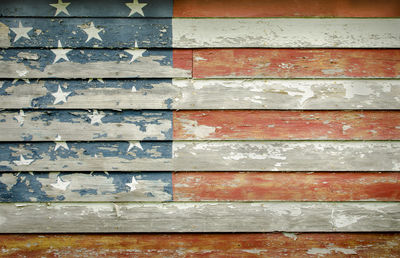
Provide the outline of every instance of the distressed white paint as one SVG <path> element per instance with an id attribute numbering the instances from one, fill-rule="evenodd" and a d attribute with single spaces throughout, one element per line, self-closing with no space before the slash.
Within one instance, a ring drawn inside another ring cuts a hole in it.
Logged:
<path id="1" fill-rule="evenodd" d="M 66 233 L 83 232 L 273 232 L 277 231 L 288 232 L 334 232 L 338 230 L 345 232 L 396 231 L 400 230 L 400 203 L 391 203 L 382 208 L 385 213 L 378 213 L 371 208 L 379 207 L 381 203 L 362 203 L 364 208 L 354 207 L 355 203 L 305 202 L 268 202 L 256 203 L 238 202 L 228 203 L 224 202 L 214 203 L 205 202 L 197 203 L 171 203 L 118 203 L 118 210 L 113 203 L 61 203 L 41 204 L 21 203 L 20 205 L 0 203 L 0 212 L 5 221 L 1 226 L 2 233 L 32 233 L 61 232 Z M 350 228 L 338 229 L 332 226 L 332 219 L 330 215 L 333 209 L 339 209 L 350 217 L 354 212 L 365 217 L 358 221 Z M 343 252 L 350 252 L 350 250 L 338 249 L 333 249 L 330 251 Z M 289 212 L 293 208 L 301 212 Z"/>
<path id="2" fill-rule="evenodd" d="M 180 48 L 243 48 L 247 47 L 266 48 L 375 48 L 385 48 L 389 47 L 396 48 L 400 47 L 400 19 L 372 19 L 358 18 L 354 19 L 346 18 L 323 19 L 315 18 L 260 18 L 256 19 L 240 18 L 215 18 L 199 19 L 181 18 L 172 20 L 173 36 L 173 47 Z"/>
<path id="3" fill-rule="evenodd" d="M 323 255 L 335 253 L 338 254 L 342 253 L 343 254 L 349 254 L 347 255 L 353 254 L 357 255 L 357 251 L 354 249 L 347 248 L 333 247 L 329 247 L 325 248 L 312 248 L 307 251 L 307 254 L 312 255 Z"/>
<path id="4" fill-rule="evenodd" d="M 173 86 L 177 87 L 180 93 L 174 100 L 172 107 L 180 109 L 301 109 L 377 109 L 400 109 L 400 102 L 396 98 L 400 93 L 400 81 L 396 80 L 355 80 L 295 79 L 291 80 L 267 79 L 212 79 L 184 80 L 174 79 Z"/>
<path id="5" fill-rule="evenodd" d="M 398 167 L 394 164 L 400 163 L 400 141 L 346 141 L 342 142 L 336 141 L 206 141 L 173 141 L 173 156 L 174 170 L 181 171 L 398 171 Z"/>
<path id="6" fill-rule="evenodd" d="M 215 132 L 217 128 L 215 127 L 208 126 L 204 125 L 200 125 L 199 126 L 198 121 L 194 120 L 184 119 L 179 118 L 178 120 L 182 123 L 183 129 L 188 137 L 194 139 L 200 139 L 208 137 Z"/>

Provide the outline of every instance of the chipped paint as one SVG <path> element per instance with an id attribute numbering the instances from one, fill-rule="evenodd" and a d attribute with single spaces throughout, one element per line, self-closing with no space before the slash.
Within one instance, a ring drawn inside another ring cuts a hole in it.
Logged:
<path id="1" fill-rule="evenodd" d="M 338 254 L 342 253 L 343 254 L 353 254 L 357 255 L 357 251 L 354 249 L 345 248 L 335 247 L 329 247 L 327 248 L 312 248 L 308 250 L 307 249 L 307 254 L 312 255 L 323 255 L 335 253 Z"/>

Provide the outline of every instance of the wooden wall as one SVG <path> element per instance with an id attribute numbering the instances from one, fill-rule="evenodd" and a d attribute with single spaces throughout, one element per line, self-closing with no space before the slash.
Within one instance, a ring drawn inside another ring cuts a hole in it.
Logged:
<path id="1" fill-rule="evenodd" d="M 67 256 L 190 256 L 283 256 L 290 257 L 329 256 L 400 257 L 400 6 L 399 1 L 345 0 L 314 1 L 310 0 L 233 1 L 223 0 L 146 0 L 120 1 L 4 0 L 0 7 L 0 256 Z"/>

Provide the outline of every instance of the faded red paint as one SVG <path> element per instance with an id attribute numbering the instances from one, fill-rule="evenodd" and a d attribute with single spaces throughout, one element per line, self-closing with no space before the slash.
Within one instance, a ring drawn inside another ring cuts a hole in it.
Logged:
<path id="1" fill-rule="evenodd" d="M 240 233 L 238 234 L 88 234 L 82 235 L 52 234 L 38 235 L 34 234 L 24 235 L 0 235 L 0 257 L 133 257 L 233 257 L 258 257 L 262 255 L 269 257 L 309 257 L 314 253 L 317 258 L 319 253 L 326 253 L 323 257 L 367 257 L 372 258 L 379 257 L 400 257 L 400 233 L 389 233 L 385 234 L 379 233 L 317 233 L 293 234 L 285 235 L 281 233 L 254 233 L 250 234 Z"/>
<path id="2" fill-rule="evenodd" d="M 174 49 L 173 52 L 173 67 L 175 68 L 179 68 L 192 71 L 192 62 L 193 52 L 192 50 Z"/>
<path id="3" fill-rule="evenodd" d="M 245 173 L 233 172 L 178 172 L 173 174 L 173 200 L 176 201 L 358 201 L 365 200 L 388 201 L 400 201 L 400 175 L 397 173 L 363 173 L 359 172 L 349 173 L 333 173 L 329 172 L 315 173 L 306 173 L 302 172 L 294 173 L 268 172 L 249 172 Z"/>
<path id="4" fill-rule="evenodd" d="M 400 140 L 400 111 L 290 111 L 250 110 L 240 111 L 241 110 L 211 111 L 175 111 L 173 114 L 173 129 L 174 139 L 181 140 L 191 139 L 200 140 L 220 139 L 225 140 L 290 140 L 294 139 L 307 140 L 311 139 L 326 140 Z M 209 134 L 196 134 L 196 129 L 205 128 L 211 128 Z"/>
<path id="5" fill-rule="evenodd" d="M 396 0 L 374 1 L 376 0 L 326 0 L 322 1 L 310 0 L 261 0 L 235 1 L 233 5 L 232 0 L 174 0 L 174 17 L 400 17 L 400 1 Z"/>
<path id="6" fill-rule="evenodd" d="M 377 50 L 373 49 L 201 49 L 193 51 L 193 76 L 196 78 L 219 77 L 270 78 L 343 78 L 347 77 L 352 78 L 396 78 L 400 77 L 400 49 L 381 49 Z"/>

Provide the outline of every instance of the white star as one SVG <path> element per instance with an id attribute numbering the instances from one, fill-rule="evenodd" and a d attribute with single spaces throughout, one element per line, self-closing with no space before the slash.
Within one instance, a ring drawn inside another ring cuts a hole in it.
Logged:
<path id="1" fill-rule="evenodd" d="M 58 175 L 57 179 L 57 183 L 55 184 L 51 184 L 51 186 L 55 188 L 60 190 L 65 191 L 70 184 L 72 182 L 65 181 L 65 182 L 61 180 L 61 179 Z"/>
<path id="2" fill-rule="evenodd" d="M 60 141 L 55 141 L 56 147 L 55 145 L 54 151 L 58 151 L 56 150 L 59 149 L 61 147 L 67 150 L 69 150 L 69 148 L 66 142 Z"/>
<path id="3" fill-rule="evenodd" d="M 63 59 L 66 61 L 70 61 L 69 60 L 66 54 L 72 50 L 73 49 L 62 49 L 62 45 L 59 39 L 58 41 L 58 48 L 56 49 L 51 49 L 52 52 L 56 55 L 54 60 L 53 63 L 53 64 L 57 62 L 58 60 Z"/>
<path id="4" fill-rule="evenodd" d="M 87 43 L 90 39 L 94 38 L 99 40 L 102 41 L 101 37 L 99 36 L 99 32 L 104 31 L 104 29 L 98 29 L 95 27 L 93 22 L 91 22 L 89 27 L 85 26 L 77 26 L 79 27 L 83 30 L 84 30 L 88 37 L 86 41 Z"/>
<path id="5" fill-rule="evenodd" d="M 26 83 L 30 84 L 30 83 L 29 79 L 23 78 L 22 80 Z M 20 80 L 21 79 L 16 78 L 18 79 L 14 79 L 12 83 L 13 84 L 14 84 Z"/>
<path id="6" fill-rule="evenodd" d="M 27 33 L 33 29 L 32 27 L 23 27 L 21 21 L 19 23 L 19 27 L 17 28 L 10 28 L 16 35 L 14 39 L 14 43 L 15 42 L 22 37 L 23 37 L 27 39 L 31 39 L 30 38 Z"/>
<path id="7" fill-rule="evenodd" d="M 54 96 L 55 99 L 53 103 L 53 104 L 57 104 L 61 102 L 62 102 L 66 103 L 67 101 L 66 97 L 70 95 L 72 93 L 70 92 L 63 92 L 60 86 L 58 87 L 58 91 L 54 93 L 50 93 Z"/>
<path id="8" fill-rule="evenodd" d="M 20 127 L 22 127 L 24 123 L 24 117 L 26 117 L 26 115 L 25 115 L 23 110 L 21 110 L 20 109 L 19 114 L 18 116 L 14 116 L 14 117 L 17 121 L 19 123 Z"/>
<path id="9" fill-rule="evenodd" d="M 137 41 L 135 41 L 135 49 L 129 49 L 124 51 L 128 53 L 133 56 L 132 57 L 130 61 L 128 62 L 131 63 L 135 60 L 140 57 L 142 57 L 143 53 L 147 50 L 143 49 L 138 49 Z"/>
<path id="10" fill-rule="evenodd" d="M 128 16 L 128 17 L 136 13 L 141 14 L 139 15 L 144 16 L 144 14 L 142 8 L 146 6 L 148 4 L 146 3 L 139 3 L 138 0 L 133 0 L 133 2 L 131 3 L 125 3 L 131 10 Z"/>
<path id="11" fill-rule="evenodd" d="M 19 77 L 23 77 L 27 75 L 29 72 L 30 71 L 24 70 L 16 70 L 16 74 L 17 73 Z"/>
<path id="12" fill-rule="evenodd" d="M 136 147 L 142 150 L 143 150 L 143 149 L 139 141 L 129 141 L 129 145 L 127 151 L 128 153 L 132 148 Z"/>
<path id="13" fill-rule="evenodd" d="M 131 183 L 126 183 L 127 186 L 130 187 L 130 192 L 134 191 L 136 189 L 136 185 L 139 183 L 136 181 L 134 176 L 132 176 L 132 180 Z"/>
<path id="14" fill-rule="evenodd" d="M 97 123 L 98 124 L 102 124 L 102 118 L 106 115 L 100 114 L 99 114 L 97 110 L 93 110 L 93 114 L 92 115 L 88 115 L 88 116 L 91 120 L 91 123 L 92 125 Z"/>
<path id="15" fill-rule="evenodd" d="M 56 4 L 48 4 L 51 6 L 55 8 L 56 8 L 56 12 L 54 16 L 56 16 L 60 13 L 62 12 L 68 15 L 70 15 L 67 9 L 67 6 L 71 5 L 70 4 L 70 2 L 67 2 L 63 3 L 62 0 L 58 0 L 58 3 Z"/>
<path id="16" fill-rule="evenodd" d="M 104 84 L 104 82 L 102 78 L 96 78 L 96 80 Z M 93 78 L 89 78 L 88 81 L 89 83 L 93 81 Z"/>
<path id="17" fill-rule="evenodd" d="M 21 154 L 20 156 L 20 160 L 16 160 L 12 161 L 18 166 L 22 166 L 29 165 L 35 160 L 33 159 L 25 159 Z"/>

